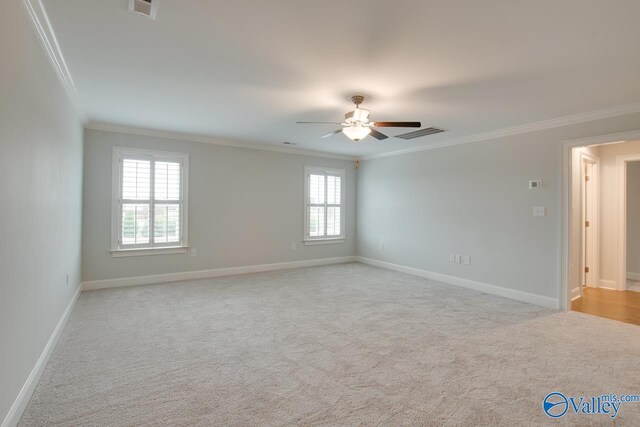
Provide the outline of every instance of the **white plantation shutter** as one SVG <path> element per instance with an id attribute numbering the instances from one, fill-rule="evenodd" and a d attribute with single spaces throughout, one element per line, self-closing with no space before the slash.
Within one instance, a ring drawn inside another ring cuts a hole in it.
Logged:
<path id="1" fill-rule="evenodd" d="M 121 182 L 122 191 L 121 198 L 121 227 L 120 240 L 123 245 L 149 244 L 149 237 L 150 225 L 149 220 L 151 187 L 150 189 L 151 177 L 151 161 L 147 160 L 126 159 L 122 159 Z"/>
<path id="2" fill-rule="evenodd" d="M 344 193 L 343 189 L 344 181 L 344 171 L 313 167 L 305 167 L 305 240 L 310 241 L 315 240 L 344 239 Z"/>
<path id="3" fill-rule="evenodd" d="M 186 246 L 186 179 L 188 158 L 186 154 L 127 149 L 116 146 L 114 154 L 114 230 L 112 240 L 113 250 L 168 248 Z"/>
<path id="4" fill-rule="evenodd" d="M 175 243 L 180 242 L 180 209 L 181 167 L 180 163 L 175 162 L 155 161 L 154 197 L 155 201 L 154 210 L 154 241 L 160 243 Z"/>
<path id="5" fill-rule="evenodd" d="M 309 177 L 309 236 L 314 237 L 320 237 L 324 236 L 325 222 L 325 211 L 324 207 L 325 201 L 325 175 L 311 174 Z"/>
<path id="6" fill-rule="evenodd" d="M 327 177 L 327 194 L 326 235 L 330 237 L 341 236 L 341 188 L 342 180 L 341 176 L 329 175 Z"/>

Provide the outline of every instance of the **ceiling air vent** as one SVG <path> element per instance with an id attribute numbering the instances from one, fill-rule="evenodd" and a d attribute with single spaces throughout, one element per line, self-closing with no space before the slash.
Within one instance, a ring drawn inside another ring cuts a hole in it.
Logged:
<path id="1" fill-rule="evenodd" d="M 446 131 L 440 128 L 434 127 L 430 127 L 422 129 L 395 136 L 399 138 L 407 140 L 421 137 L 441 133 Z"/>
<path id="2" fill-rule="evenodd" d="M 157 3 L 158 0 L 129 0 L 129 10 L 153 19 L 155 19 L 156 15 Z"/>

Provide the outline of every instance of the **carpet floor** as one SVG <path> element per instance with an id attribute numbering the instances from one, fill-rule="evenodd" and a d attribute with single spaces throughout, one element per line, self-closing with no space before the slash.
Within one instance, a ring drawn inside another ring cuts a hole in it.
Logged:
<path id="1" fill-rule="evenodd" d="M 577 397 L 615 393 L 640 394 L 640 327 L 573 312 L 559 312 L 374 267 L 355 263 L 157 285 L 103 290 L 82 293 L 19 425 L 24 426 L 110 426 L 389 425 L 467 425 L 640 425 L 640 403 L 623 403 L 615 420 L 606 415 L 567 414 L 556 420 L 546 417 L 541 400 L 553 390 Z"/>

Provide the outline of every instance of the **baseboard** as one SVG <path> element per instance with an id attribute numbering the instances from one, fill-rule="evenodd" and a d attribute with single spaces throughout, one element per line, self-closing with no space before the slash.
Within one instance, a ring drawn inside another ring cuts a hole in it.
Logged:
<path id="1" fill-rule="evenodd" d="M 571 301 L 573 301 L 581 297 L 580 287 L 576 287 L 571 290 Z"/>
<path id="2" fill-rule="evenodd" d="M 1 425 L 1 427 L 13 427 L 17 425 L 33 393 L 65 326 L 81 292 L 81 288 L 79 285 L 76 291 L 66 308 L 35 365 Z"/>
<path id="3" fill-rule="evenodd" d="M 616 282 L 612 280 L 608 280 L 600 279 L 598 283 L 598 287 L 601 288 L 613 290 L 616 290 L 617 288 Z"/>
<path id="4" fill-rule="evenodd" d="M 429 279 L 434 280 L 477 291 L 519 301 L 549 308 L 558 309 L 559 305 L 558 299 L 506 288 L 466 279 L 428 271 L 364 257 L 357 257 L 359 262 L 379 267 L 410 274 Z"/>
<path id="5" fill-rule="evenodd" d="M 640 273 L 628 272 L 626 274 L 626 278 L 630 280 L 640 281 Z"/>
<path id="6" fill-rule="evenodd" d="M 164 283 L 218 277 L 233 275 L 289 269 L 345 263 L 358 261 L 354 255 L 344 257 L 324 258 L 290 262 L 223 268 L 182 272 L 112 279 L 88 281 L 82 283 L 82 290 L 84 291 L 111 288 Z"/>

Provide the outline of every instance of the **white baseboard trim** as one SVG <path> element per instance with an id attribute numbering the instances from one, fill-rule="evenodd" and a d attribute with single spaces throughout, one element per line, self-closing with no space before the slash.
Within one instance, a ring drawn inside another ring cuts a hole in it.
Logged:
<path id="1" fill-rule="evenodd" d="M 67 306 L 54 330 L 35 365 L 9 411 L 2 422 L 1 427 L 13 427 L 17 425 L 32 395 L 58 341 L 70 315 L 77 301 L 81 291 L 81 287 L 79 285 L 71 300 Z"/>
<path id="2" fill-rule="evenodd" d="M 289 269 L 317 266 L 345 263 L 357 261 L 357 257 L 353 256 L 325 258 L 279 263 L 266 264 L 192 271 L 154 275 L 131 277 L 123 278 L 88 281 L 82 283 L 82 290 L 84 291 L 111 288 L 164 283 L 218 277 L 233 275 Z"/>
<path id="3" fill-rule="evenodd" d="M 559 305 L 558 299 L 506 288 L 466 279 L 428 271 L 364 257 L 357 257 L 359 262 L 379 267 L 410 274 L 425 278 L 442 282 L 485 293 L 549 308 L 558 309 Z"/>
<path id="4" fill-rule="evenodd" d="M 600 279 L 598 283 L 598 287 L 601 288 L 613 290 L 616 290 L 617 288 L 616 282 L 612 280 L 608 280 Z"/>
<path id="5" fill-rule="evenodd" d="M 633 280 L 640 281 L 640 273 L 628 272 L 626 274 L 626 278 L 630 280 Z"/>
<path id="6" fill-rule="evenodd" d="M 571 301 L 573 301 L 581 297 L 580 287 L 576 287 L 571 290 Z"/>

